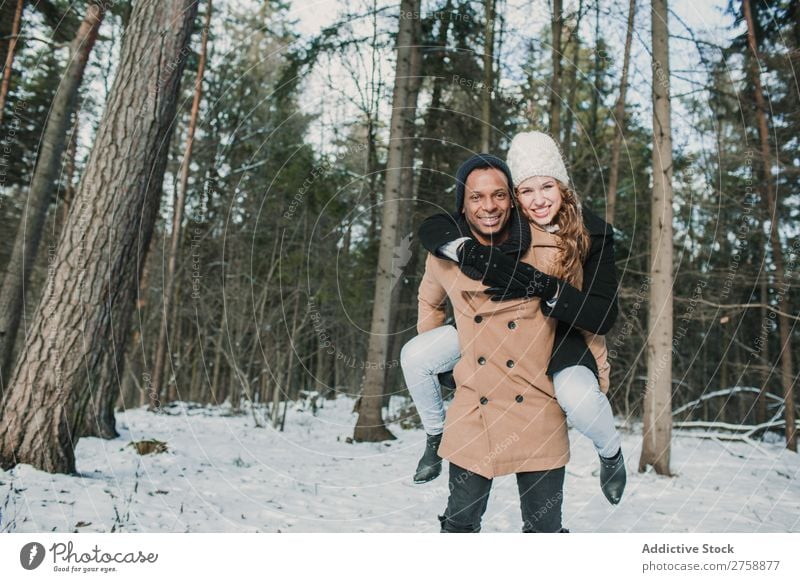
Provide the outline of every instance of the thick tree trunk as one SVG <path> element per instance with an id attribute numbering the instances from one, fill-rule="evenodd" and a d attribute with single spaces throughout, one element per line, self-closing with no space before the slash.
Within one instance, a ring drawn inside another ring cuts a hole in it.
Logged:
<path id="1" fill-rule="evenodd" d="M 0 126 L 2 125 L 4 109 L 10 84 L 10 80 L 18 39 L 22 12 L 23 10 L 24 0 L 18 0 L 14 13 L 10 31 L 10 36 L 4 58 L 2 81 L 0 81 Z"/>
<path id="2" fill-rule="evenodd" d="M 391 292 L 392 317 L 390 329 L 394 331 L 390 336 L 388 351 L 390 362 L 398 362 L 402 343 L 402 337 L 398 330 L 404 314 L 403 298 L 412 290 L 405 282 L 405 276 L 409 272 L 409 264 L 411 260 L 411 242 L 415 231 L 412 211 L 415 197 L 414 162 L 415 158 L 416 116 L 416 109 L 422 78 L 422 50 L 412 50 L 409 67 L 408 95 L 405 122 L 405 138 L 403 142 L 403 150 L 397 231 L 398 235 L 395 248 L 393 268 L 393 286 Z M 400 372 L 399 367 L 391 365 L 385 369 L 385 381 L 387 385 L 391 377 Z M 420 45 L 421 28 L 416 22 L 412 44 Z M 384 391 L 384 404 L 386 404 L 386 391 Z"/>
<path id="3" fill-rule="evenodd" d="M 550 98 L 549 124 L 551 137 L 557 142 L 561 144 L 560 131 L 561 93 L 561 45 L 562 23 L 562 0 L 553 0 L 553 10 L 551 23 L 552 37 L 552 59 L 553 75 L 551 83 Z"/>
<path id="4" fill-rule="evenodd" d="M 653 102 L 653 190 L 651 216 L 650 261 L 651 286 L 648 319 L 647 359 L 648 373 L 644 404 L 643 425 L 643 443 L 638 471 L 643 471 L 651 464 L 659 475 L 670 475 L 670 446 L 672 422 L 671 392 L 673 319 L 672 274 L 673 237 L 672 220 L 672 177 L 673 173 L 670 113 L 667 0 L 652 0 L 652 41 L 653 53 L 652 80 Z"/>
<path id="5" fill-rule="evenodd" d="M 614 109 L 615 123 L 617 128 L 612 145 L 612 156 L 610 168 L 605 220 L 610 224 L 614 224 L 616 209 L 617 194 L 619 175 L 619 163 L 625 126 L 625 109 L 628 75 L 635 14 L 635 8 L 636 0 L 630 0 L 623 61 L 623 65 L 620 83 L 620 92 Z"/>
<path id="6" fill-rule="evenodd" d="M 76 109 L 78 93 L 89 56 L 96 40 L 99 28 L 105 15 L 105 9 L 89 1 L 85 17 L 71 46 L 71 59 L 54 96 L 50 114 L 46 123 L 28 197 L 28 205 L 17 230 L 14 245 L 0 292 L 0 378 L 8 378 L 12 372 L 14 344 L 23 310 L 24 292 L 29 286 L 31 272 L 36 259 L 48 210 L 53 200 L 61 161 L 69 139 L 69 123 Z"/>
<path id="7" fill-rule="evenodd" d="M 485 4 L 485 13 L 486 20 L 484 30 L 483 81 L 481 97 L 482 97 L 482 106 L 481 147 L 481 152 L 489 152 L 491 147 L 491 132 L 492 128 L 491 113 L 491 99 L 494 82 L 493 73 L 494 51 L 494 38 L 495 0 L 484 0 Z M 443 22 L 441 26 L 446 26 Z"/>
<path id="8" fill-rule="evenodd" d="M 783 253 L 778 231 L 779 222 L 775 186 L 772 174 L 772 167 L 766 115 L 766 105 L 760 77 L 758 43 L 756 38 L 752 12 L 749 0 L 743 0 L 743 10 L 748 29 L 748 42 L 752 55 L 750 62 L 750 69 L 755 97 L 757 118 L 764 177 L 764 186 L 770 220 L 769 238 L 775 266 L 775 280 L 780 289 L 776 289 L 777 309 L 782 313 L 787 313 L 790 308 L 787 301 L 789 282 L 785 272 Z M 778 315 L 779 351 L 781 361 L 781 381 L 784 392 L 785 415 L 784 413 L 786 445 L 791 451 L 797 451 L 797 430 L 795 418 L 793 386 L 793 368 L 790 330 L 794 328 L 785 315 Z"/>
<path id="9" fill-rule="evenodd" d="M 409 98 L 411 91 L 409 81 L 413 58 L 412 51 L 420 51 L 420 46 L 413 46 L 418 18 L 407 18 L 402 15 L 419 14 L 420 0 L 402 0 L 400 8 L 401 14 L 396 45 L 397 55 L 386 179 L 386 187 L 382 215 L 381 235 L 368 351 L 357 422 L 354 431 L 354 440 L 359 441 L 377 441 L 395 438 L 385 426 L 381 415 L 384 390 L 385 368 L 392 311 L 391 296 L 394 280 L 393 263 L 397 240 L 403 169 L 404 142 L 408 131 L 407 119 L 415 115 L 416 103 L 411 103 Z"/>
<path id="10" fill-rule="evenodd" d="M 168 320 L 173 313 L 176 297 L 176 275 L 182 230 L 182 226 L 193 146 L 202 92 L 202 86 L 206 62 L 208 33 L 212 10 L 212 0 L 208 0 L 202 37 L 199 60 L 184 156 L 182 164 L 177 198 L 174 210 L 171 241 L 167 264 L 167 271 L 165 275 L 163 308 L 156 352 L 153 366 L 153 387 L 160 394 L 164 394 L 165 385 L 164 379 L 166 354 L 169 342 L 168 335 L 169 331 Z"/>
<path id="11" fill-rule="evenodd" d="M 106 424 L 97 432 L 114 433 L 113 411 L 134 302 L 138 270 L 149 243 L 158 211 L 169 143 L 174 123 L 179 85 L 197 4 L 194 0 L 142 0 L 136 3 L 123 43 L 119 67 L 93 147 L 53 263 L 53 276 L 34 316 L 24 350 L 14 372 L 0 420 L 0 466 L 9 467 L 22 462 L 50 472 L 75 472 L 74 447 L 91 406 L 96 418 Z"/>

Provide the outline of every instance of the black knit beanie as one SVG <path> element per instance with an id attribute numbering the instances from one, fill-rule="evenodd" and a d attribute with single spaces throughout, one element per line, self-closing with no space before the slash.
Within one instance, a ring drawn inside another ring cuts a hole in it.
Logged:
<path id="1" fill-rule="evenodd" d="M 465 161 L 458 169 L 456 175 L 456 213 L 461 214 L 463 207 L 466 181 L 471 172 L 478 169 L 494 168 L 503 172 L 508 180 L 509 189 L 513 189 L 513 181 L 510 170 L 505 162 L 496 156 L 486 153 L 482 153 L 474 155 Z"/>

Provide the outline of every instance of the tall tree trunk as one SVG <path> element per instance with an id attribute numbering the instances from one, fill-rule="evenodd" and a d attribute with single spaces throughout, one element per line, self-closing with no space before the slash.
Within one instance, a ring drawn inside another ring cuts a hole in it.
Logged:
<path id="1" fill-rule="evenodd" d="M 579 68 L 580 54 L 580 37 L 579 33 L 583 12 L 583 0 L 579 1 L 576 23 L 565 44 L 564 50 L 566 51 L 569 45 L 572 44 L 572 55 L 571 64 L 567 72 L 567 77 L 564 84 L 569 87 L 567 99 L 567 108 L 564 132 L 563 146 L 567 161 L 569 167 L 574 157 L 575 148 L 571 146 L 577 95 L 577 72 Z"/>
<path id="2" fill-rule="evenodd" d="M 549 122 L 551 136 L 556 142 L 561 143 L 560 132 L 561 92 L 561 38 L 563 21 L 562 18 L 562 0 L 553 0 L 553 10 L 551 22 L 552 38 L 552 59 L 553 75 L 551 80 Z"/>
<path id="3" fill-rule="evenodd" d="M 437 74 L 434 79 L 430 103 L 426 112 L 424 126 L 427 134 L 421 145 L 421 171 L 418 190 L 418 196 L 425 198 L 425 202 L 440 203 L 439 196 L 443 194 L 433 188 L 436 174 L 433 168 L 433 160 L 439 144 L 442 114 L 441 109 L 444 86 L 447 82 L 446 77 Z M 452 0 L 448 0 L 441 12 L 448 15 L 448 18 L 439 20 L 439 28 L 436 46 L 438 50 L 434 53 L 437 57 L 439 67 L 443 63 L 447 53 L 448 38 L 451 20 L 449 16 L 452 10 Z M 417 223 L 422 220 L 421 211 L 424 210 L 424 216 L 429 215 L 429 207 L 417 203 L 414 214 L 414 233 Z M 412 259 L 413 263 L 419 253 L 415 253 Z M 415 267 L 411 272 L 417 272 Z"/>
<path id="4" fill-rule="evenodd" d="M 481 92 L 482 101 L 482 106 L 481 147 L 481 152 L 489 152 L 490 148 L 492 124 L 491 117 L 491 98 L 494 85 L 493 73 L 494 53 L 494 36 L 495 0 L 484 0 L 485 4 L 485 12 L 486 20 L 484 30 L 483 78 L 482 93 Z M 441 26 L 446 26 L 443 22 Z"/>
<path id="5" fill-rule="evenodd" d="M 181 356 L 182 348 L 180 337 L 181 327 L 181 323 L 178 309 L 172 306 L 171 311 L 164 316 L 169 318 L 169 324 L 168 328 L 170 335 L 166 343 L 166 348 L 168 351 L 166 358 L 169 362 L 169 369 L 166 373 L 166 379 L 161 394 L 166 396 L 161 402 L 174 402 L 179 399 L 178 388 L 179 377 L 178 377 L 183 360 Z M 173 292 L 175 296 L 180 296 L 180 281 L 176 281 Z M 164 371 L 168 370 L 165 364 Z"/>
<path id="6" fill-rule="evenodd" d="M 0 378 L 9 378 L 13 365 L 13 351 L 24 303 L 24 292 L 29 286 L 31 272 L 35 263 L 49 207 L 54 198 L 55 186 L 60 164 L 69 139 L 68 131 L 70 120 L 75 112 L 79 90 L 87 62 L 106 11 L 94 2 L 89 2 L 84 19 L 71 46 L 71 60 L 56 91 L 42 137 L 39 155 L 31 181 L 27 208 L 18 227 L 12 252 L 0 292 Z"/>
<path id="7" fill-rule="evenodd" d="M 731 347 L 731 342 L 729 330 L 730 317 L 724 314 L 720 321 L 720 344 L 721 348 L 720 367 L 720 378 L 719 389 L 726 389 L 730 387 L 730 362 L 732 358 Z M 715 420 L 726 422 L 731 420 L 723 416 L 729 411 L 725 401 L 730 402 L 730 396 L 726 400 L 720 399 L 721 414 L 723 417 Z"/>
<path id="8" fill-rule="evenodd" d="M 158 212 L 169 141 L 174 125 L 180 80 L 197 5 L 195 0 L 142 0 L 136 3 L 124 40 L 118 70 L 92 150 L 55 257 L 52 282 L 36 310 L 24 350 L 14 372 L 0 418 L 0 465 L 5 468 L 23 462 L 49 472 L 75 472 L 74 448 L 91 405 L 99 422 L 98 432 L 115 434 L 113 413 L 136 290 L 138 268 L 149 245 Z"/>
<path id="9" fill-rule="evenodd" d="M 377 238 L 377 231 L 378 217 L 377 212 L 379 207 L 377 189 L 378 171 L 378 161 L 376 143 L 376 132 L 374 116 L 378 112 L 372 111 L 368 113 L 366 138 L 367 140 L 367 147 L 365 161 L 365 174 L 368 178 L 367 185 L 369 189 L 370 205 L 370 222 L 368 226 L 368 243 L 374 242 Z M 346 246 L 349 253 L 349 239 Z"/>
<path id="10" fill-rule="evenodd" d="M 627 24 L 622 73 L 620 83 L 620 90 L 614 111 L 615 121 L 617 130 L 612 144 L 612 156 L 609 174 L 609 181 L 605 219 L 609 224 L 613 224 L 615 219 L 619 170 L 619 162 L 625 126 L 625 107 L 628 76 L 635 12 L 636 0 L 630 0 Z"/>
<path id="11" fill-rule="evenodd" d="M 396 43 L 397 61 L 395 75 L 384 203 L 382 211 L 382 224 L 369 344 L 367 355 L 367 369 L 364 377 L 354 436 L 355 441 L 377 441 L 396 438 L 385 426 L 381 414 L 384 389 L 384 366 L 387 354 L 392 311 L 391 294 L 394 280 L 393 263 L 399 220 L 404 144 L 408 127 L 407 118 L 414 115 L 416 104 L 409 101 L 409 80 L 412 63 L 412 51 L 420 51 L 420 46 L 414 46 L 415 28 L 418 18 L 407 18 L 402 15 L 419 13 L 420 0 L 401 0 L 399 26 Z"/>
<path id="12" fill-rule="evenodd" d="M 2 81 L 0 81 L 0 126 L 2 125 L 4 109 L 10 84 L 10 80 L 18 39 L 22 12 L 23 10 L 24 0 L 18 0 L 14 14 L 11 27 L 11 35 L 8 41 L 7 49 L 4 61 Z"/>
<path id="13" fill-rule="evenodd" d="M 220 321 L 218 326 L 217 339 L 214 343 L 215 349 L 214 365 L 212 380 L 210 389 L 211 393 L 210 395 L 211 401 L 214 405 L 221 405 L 224 401 L 220 394 L 220 390 L 221 374 L 223 362 L 223 349 L 224 331 L 227 319 L 225 310 L 220 308 Z"/>
<path id="14" fill-rule="evenodd" d="M 212 0 L 208 0 L 205 17 L 205 24 L 203 28 L 199 60 L 184 156 L 182 165 L 177 198 L 174 210 L 171 241 L 164 286 L 165 294 L 157 347 L 154 360 L 153 379 L 154 389 L 161 395 L 166 387 L 164 381 L 166 352 L 169 346 L 169 331 L 168 320 L 173 313 L 176 296 L 176 275 L 182 230 L 182 226 L 194 139 L 202 93 L 202 86 L 206 62 L 208 34 L 212 11 Z"/>
<path id="15" fill-rule="evenodd" d="M 376 119 L 380 114 L 381 87 L 383 82 L 379 79 L 379 37 L 377 0 L 373 0 L 372 7 L 371 67 L 370 74 L 370 99 L 369 104 L 366 108 L 367 112 L 367 149 L 365 163 L 365 174 L 368 178 L 367 185 L 369 189 L 370 207 L 370 220 L 368 228 L 368 239 L 367 243 L 370 247 L 377 239 L 378 211 L 378 160 L 376 142 L 377 125 Z M 345 249 L 349 253 L 349 237 Z M 350 234 L 351 222 L 348 226 L 348 235 Z"/>
<path id="16" fill-rule="evenodd" d="M 203 356 L 201 352 L 192 357 L 191 372 L 188 391 L 188 399 L 193 402 L 200 403 L 204 402 L 201 383 L 200 380 L 200 367 L 199 365 Z M 198 336 L 193 340 L 192 349 L 196 345 L 199 352 L 203 351 L 202 340 L 202 336 Z"/>
<path id="17" fill-rule="evenodd" d="M 146 318 L 143 314 L 147 304 L 147 296 L 149 288 L 149 281 L 153 266 L 152 259 L 142 266 L 142 273 L 138 285 L 138 295 L 136 299 L 135 311 L 138 316 L 138 321 L 126 354 L 127 371 L 124 375 L 123 385 L 121 390 L 123 397 L 122 401 L 125 408 L 135 408 L 146 404 L 149 397 L 150 384 L 144 387 L 136 380 L 143 377 L 147 358 L 147 351 L 143 343 L 140 344 L 142 333 Z"/>
<path id="18" fill-rule="evenodd" d="M 648 374 L 644 403 L 642 452 L 639 462 L 639 471 L 643 471 L 651 464 L 659 475 L 670 475 L 670 446 L 672 422 L 671 405 L 671 375 L 673 323 L 672 272 L 673 239 L 672 218 L 672 179 L 673 171 L 670 115 L 668 25 L 666 0 L 652 0 L 652 36 L 653 58 L 652 72 L 653 112 L 653 187 L 651 217 L 650 260 L 651 289 L 648 316 L 647 360 Z"/>
<path id="19" fill-rule="evenodd" d="M 284 370 L 282 354 L 276 351 L 275 356 L 275 366 L 273 370 L 273 382 L 271 398 L 269 422 L 272 424 L 273 428 L 278 427 L 280 422 L 280 406 L 282 391 L 282 387 L 284 380 Z"/>
<path id="20" fill-rule="evenodd" d="M 390 302 L 393 307 L 390 328 L 393 332 L 389 337 L 388 353 L 390 362 L 398 362 L 401 349 L 403 336 L 398 331 L 403 324 L 407 303 L 413 291 L 410 285 L 406 285 L 404 274 L 409 273 L 412 256 L 411 243 L 415 229 L 413 212 L 415 193 L 414 169 L 416 133 L 416 107 L 422 79 L 422 50 L 413 50 L 410 57 L 406 123 L 401 175 L 400 208 L 397 226 L 398 238 L 396 242 L 393 264 L 393 283 Z M 385 370 L 384 381 L 386 386 L 390 386 L 390 379 L 401 372 L 398 366 L 388 365 Z M 418 19 L 415 23 L 413 45 L 419 45 L 421 38 L 421 27 Z M 388 392 L 384 390 L 384 405 L 389 396 Z"/>
<path id="21" fill-rule="evenodd" d="M 769 303 L 767 272 L 762 272 L 760 275 L 760 299 L 761 305 L 760 310 L 761 320 L 761 325 L 759 337 L 760 344 L 759 359 L 763 366 L 763 371 L 761 374 L 761 384 L 757 400 L 756 424 L 760 424 L 766 422 L 767 418 L 766 395 L 768 392 L 768 386 L 770 374 L 769 357 L 769 336 L 767 327 L 768 315 L 768 311 L 767 307 Z"/>
<path id="22" fill-rule="evenodd" d="M 776 289 L 777 309 L 782 313 L 787 313 L 790 308 L 787 301 L 789 283 L 785 272 L 783 255 L 779 235 L 779 218 L 774 181 L 772 175 L 772 166 L 766 116 L 766 104 L 763 92 L 759 67 L 758 41 L 755 35 L 754 20 L 749 0 L 743 0 L 742 4 L 747 27 L 748 44 L 752 53 L 750 61 L 750 69 L 755 97 L 757 118 L 764 177 L 764 186 L 770 220 L 769 238 L 775 266 L 775 283 L 784 287 L 780 290 Z M 786 445 L 791 451 L 797 451 L 797 430 L 795 418 L 793 386 L 793 369 L 791 339 L 790 331 L 792 327 L 789 318 L 779 313 L 778 318 L 779 341 L 779 352 L 781 360 L 781 381 L 784 392 L 785 415 L 784 413 Z"/>
<path id="23" fill-rule="evenodd" d="M 285 420 L 280 417 L 280 404 L 282 396 L 285 403 L 284 411 L 290 398 L 290 394 L 292 381 L 292 369 L 294 356 L 296 348 L 295 344 L 298 328 L 300 291 L 296 289 L 293 311 L 291 332 L 289 333 L 285 369 L 276 374 L 277 380 L 273 397 L 272 418 L 272 423 L 274 428 L 282 427 Z"/>
<path id="24" fill-rule="evenodd" d="M 329 347 L 324 345 L 322 340 L 318 339 L 317 344 L 316 359 L 314 372 L 315 388 L 320 398 L 324 398 L 329 392 L 333 390 L 334 386 L 328 383 L 331 381 L 330 367 L 331 354 L 328 353 Z"/>
<path id="25" fill-rule="evenodd" d="M 12 1 L 0 2 L 0 68 L 0 80 L 4 70 L 9 48 L 11 43 L 13 28 L 18 3 Z"/>
<path id="26" fill-rule="evenodd" d="M 69 139 L 66 153 L 64 177 L 64 191 L 62 200 L 62 204 L 60 225 L 62 228 L 66 221 L 70 206 L 74 197 L 75 191 L 73 184 L 73 180 L 75 175 L 76 165 L 77 145 L 80 128 L 80 119 L 76 112 L 69 136 Z"/>
<path id="27" fill-rule="evenodd" d="M 593 77 L 593 86 L 590 112 L 591 112 L 589 124 L 589 143 L 593 144 L 597 142 L 597 132 L 600 100 L 599 97 L 601 89 L 600 85 L 601 77 L 600 31 L 600 10 L 599 1 L 595 3 L 595 43 Z"/>

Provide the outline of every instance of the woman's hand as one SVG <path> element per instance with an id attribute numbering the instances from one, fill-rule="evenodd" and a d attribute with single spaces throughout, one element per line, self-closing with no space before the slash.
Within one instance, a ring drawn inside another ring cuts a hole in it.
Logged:
<path id="1" fill-rule="evenodd" d="M 483 280 L 489 287 L 485 292 L 492 297 L 492 301 L 499 301 L 531 297 L 539 297 L 545 300 L 549 300 L 555 295 L 558 288 L 558 279 L 548 275 L 526 263 L 517 261 L 513 256 L 493 254 Z"/>
<path id="2" fill-rule="evenodd" d="M 470 238 L 462 244 L 458 251 L 459 265 L 462 272 L 472 279 L 480 280 L 490 288 L 485 291 L 495 301 L 501 301 L 536 296 L 548 301 L 554 296 L 558 288 L 558 280 L 523 262 L 518 262 L 515 257 L 501 252 L 497 247 L 485 246 Z"/>

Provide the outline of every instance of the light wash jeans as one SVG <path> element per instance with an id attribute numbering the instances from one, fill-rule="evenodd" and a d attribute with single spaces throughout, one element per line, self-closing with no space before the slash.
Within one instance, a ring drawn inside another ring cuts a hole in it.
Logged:
<path id="1" fill-rule="evenodd" d="M 401 365 L 407 387 L 415 403 L 426 434 L 442 434 L 444 425 L 444 408 L 439 381 L 437 375 L 453 369 L 460 358 L 460 351 L 457 332 L 453 326 L 448 325 L 434 329 L 413 338 L 403 346 L 401 353 Z M 608 399 L 600 390 L 598 380 L 592 371 L 584 366 L 571 366 L 552 375 L 556 398 L 572 426 L 591 440 L 599 454 L 604 457 L 614 457 L 620 448 L 621 436 L 615 427 L 613 415 Z"/>

